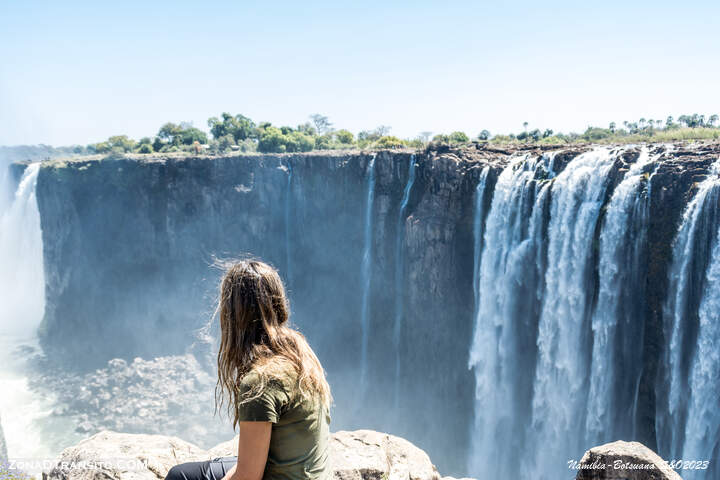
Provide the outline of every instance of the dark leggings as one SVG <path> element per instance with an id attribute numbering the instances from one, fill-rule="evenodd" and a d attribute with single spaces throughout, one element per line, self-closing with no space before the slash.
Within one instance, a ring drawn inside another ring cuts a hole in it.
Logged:
<path id="1" fill-rule="evenodd" d="M 177 465 L 171 468 L 165 478 L 165 480 L 221 480 L 225 475 L 237 462 L 237 457 L 221 457 L 209 461 L 197 462 L 190 462 Z"/>

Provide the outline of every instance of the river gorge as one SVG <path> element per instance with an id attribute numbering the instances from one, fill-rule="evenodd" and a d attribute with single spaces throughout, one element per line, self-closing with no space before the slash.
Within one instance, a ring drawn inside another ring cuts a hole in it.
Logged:
<path id="1" fill-rule="evenodd" d="M 213 306 L 223 263 L 237 257 L 256 256 L 277 266 L 289 290 L 293 323 L 306 335 L 327 371 L 334 397 L 331 430 L 369 428 L 405 437 L 426 451 L 444 473 L 481 478 L 573 478 L 567 464 L 592 446 L 619 439 L 640 441 L 667 459 L 711 460 L 707 471 L 682 474 L 684 478 L 712 479 L 720 475 L 720 198 L 720 144 L 695 144 L 499 148 L 487 145 L 414 151 L 340 151 L 274 155 L 81 157 L 4 165 L 1 233 L 3 338 L 25 347 L 6 357 L 25 359 L 21 367 L 7 367 L 0 380 L 21 385 L 0 410 L 10 456 L 46 454 L 100 429 L 178 435 L 207 447 L 233 436 L 225 420 L 213 417 L 214 353 L 217 331 Z M 33 426 L 10 420 L 35 401 Z M 40 438 L 53 442 L 43 449 L 22 449 Z"/>

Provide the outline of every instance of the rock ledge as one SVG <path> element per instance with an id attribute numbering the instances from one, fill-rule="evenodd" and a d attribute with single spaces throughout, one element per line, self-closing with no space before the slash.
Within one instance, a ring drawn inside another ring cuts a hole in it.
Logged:
<path id="1" fill-rule="evenodd" d="M 175 437 L 159 435 L 127 434 L 108 431 L 103 431 L 63 451 L 52 470 L 44 477 L 48 480 L 154 480 L 163 479 L 171 467 L 180 463 L 192 461 L 201 461 L 224 456 L 237 455 L 237 438 L 220 444 L 206 451 L 190 443 Z M 332 434 L 330 448 L 330 458 L 335 480 L 447 480 L 451 477 L 441 477 L 426 453 L 406 440 L 392 435 L 369 430 L 341 431 Z"/>

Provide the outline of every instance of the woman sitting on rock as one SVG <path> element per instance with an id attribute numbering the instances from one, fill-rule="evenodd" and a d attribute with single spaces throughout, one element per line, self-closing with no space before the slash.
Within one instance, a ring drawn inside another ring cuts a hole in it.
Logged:
<path id="1" fill-rule="evenodd" d="M 303 335 L 288 325 L 289 305 L 281 279 L 274 268 L 260 261 L 243 261 L 230 267 L 222 281 L 218 308 L 221 330 L 221 338 L 218 356 L 218 381 L 216 389 L 216 407 L 221 408 L 225 402 L 234 427 L 239 429 L 238 456 L 176 465 L 169 472 L 165 480 L 256 480 L 295 479 L 324 480 L 332 478 L 328 463 L 330 389 L 319 361 Z"/>

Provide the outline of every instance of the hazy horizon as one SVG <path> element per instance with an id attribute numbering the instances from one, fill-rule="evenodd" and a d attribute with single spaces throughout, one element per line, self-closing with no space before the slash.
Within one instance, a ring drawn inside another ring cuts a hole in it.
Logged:
<path id="1" fill-rule="evenodd" d="M 391 5 L 372 1 L 357 6 L 315 1 L 312 6 L 280 1 L 269 6 L 260 2 L 210 2 L 201 6 L 187 2 L 157 2 L 151 5 L 129 0 L 119 7 L 76 1 L 61 5 L 37 0 L 0 6 L 0 50 L 5 60 L 0 76 L 0 145 L 47 144 L 55 146 L 99 142 L 111 135 L 126 134 L 134 138 L 154 135 L 163 123 L 187 121 L 207 131 L 206 119 L 226 111 L 279 125 L 297 126 L 315 112 L 328 116 L 336 127 L 356 132 L 387 124 L 394 136 L 415 137 L 422 131 L 437 133 L 461 130 L 475 137 L 483 128 L 495 133 L 521 132 L 526 120 L 531 128 L 577 131 L 640 118 L 665 119 L 667 115 L 720 113 L 720 95 L 716 95 L 720 66 L 714 61 L 720 42 L 714 33 L 720 25 L 720 4 L 704 1 L 685 4 L 640 1 L 631 6 L 615 1 L 589 6 L 571 2 L 492 4 L 416 2 Z"/>

